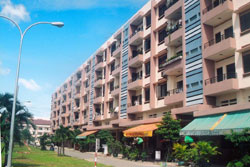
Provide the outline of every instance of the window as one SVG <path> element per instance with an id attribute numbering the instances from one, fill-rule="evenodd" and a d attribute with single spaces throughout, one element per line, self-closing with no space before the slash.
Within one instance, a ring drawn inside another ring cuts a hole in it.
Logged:
<path id="1" fill-rule="evenodd" d="M 145 39 L 145 45 L 144 43 L 145 52 L 146 52 L 150 51 L 151 47 L 151 40 L 152 39 L 149 38 Z"/>
<path id="2" fill-rule="evenodd" d="M 225 38 L 226 39 L 230 37 L 233 37 L 233 27 L 232 26 L 224 30 Z"/>
<path id="3" fill-rule="evenodd" d="M 150 74 L 150 61 L 146 63 L 145 64 L 145 72 L 146 76 L 149 76 Z"/>
<path id="4" fill-rule="evenodd" d="M 163 28 L 163 29 L 158 32 L 158 44 L 162 44 L 163 43 L 165 38 L 167 35 L 166 27 Z"/>
<path id="5" fill-rule="evenodd" d="M 159 14 L 159 19 L 163 18 L 164 16 L 165 11 L 167 8 L 165 3 L 161 4 L 159 7 L 159 11 L 158 16 Z"/>
<path id="6" fill-rule="evenodd" d="M 219 32 L 215 34 L 215 42 L 218 43 L 221 41 L 221 32 Z"/>
<path id="7" fill-rule="evenodd" d="M 163 55 L 158 58 L 159 70 L 162 69 L 163 69 L 165 62 L 166 64 L 167 58 L 167 54 Z"/>
<path id="8" fill-rule="evenodd" d="M 159 95 L 158 99 L 160 99 L 166 96 L 167 94 L 167 84 L 165 83 L 160 85 L 159 84 L 158 90 L 159 88 Z"/>
<path id="9" fill-rule="evenodd" d="M 145 103 L 149 102 L 150 100 L 150 88 L 145 88 Z"/>
<path id="10" fill-rule="evenodd" d="M 249 23 L 250 17 L 250 10 L 247 11 L 240 14 L 240 24 L 241 32 L 243 32 L 250 29 L 250 21 Z"/>
<path id="11" fill-rule="evenodd" d="M 243 53 L 243 63 L 244 73 L 250 73 L 250 62 L 249 64 L 250 60 L 250 51 L 249 51 L 245 53 Z"/>
<path id="12" fill-rule="evenodd" d="M 43 128 L 41 127 L 39 127 L 39 130 L 43 130 Z"/>
<path id="13" fill-rule="evenodd" d="M 146 16 L 146 29 L 150 27 L 151 25 L 151 14 L 150 14 Z"/>

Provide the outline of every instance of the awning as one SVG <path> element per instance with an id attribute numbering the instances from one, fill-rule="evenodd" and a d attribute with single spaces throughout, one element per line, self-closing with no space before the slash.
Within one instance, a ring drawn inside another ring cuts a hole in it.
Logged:
<path id="1" fill-rule="evenodd" d="M 76 139 L 84 139 L 88 136 L 97 132 L 97 130 L 92 130 L 94 131 L 87 131 L 77 136 Z"/>
<path id="2" fill-rule="evenodd" d="M 250 128 L 250 110 L 244 110 L 242 111 L 230 112 L 230 113 L 215 115 L 203 117 L 200 117 L 195 119 L 180 131 L 180 135 L 184 135 L 184 136 L 188 135 L 193 136 L 210 136 L 230 134 L 232 129 L 235 132 L 239 132 L 246 128 Z"/>
<path id="3" fill-rule="evenodd" d="M 153 124 L 149 124 L 141 125 L 131 128 L 127 130 L 123 131 L 124 136 L 127 137 L 152 137 L 153 135 L 153 131 L 157 129 L 158 127 L 157 125 L 159 124 L 155 123 Z"/>

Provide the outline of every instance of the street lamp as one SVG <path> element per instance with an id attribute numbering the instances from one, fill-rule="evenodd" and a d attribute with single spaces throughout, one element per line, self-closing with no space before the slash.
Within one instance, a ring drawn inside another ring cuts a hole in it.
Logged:
<path id="1" fill-rule="evenodd" d="M 11 124 L 10 133 L 9 150 L 8 155 L 7 166 L 5 167 L 11 167 L 13 142 L 14 124 L 15 117 L 15 113 L 16 103 L 18 91 L 18 84 L 19 78 L 20 64 L 22 48 L 22 45 L 24 36 L 29 29 L 37 25 L 42 24 L 48 24 L 59 27 L 63 27 L 64 25 L 64 23 L 62 22 L 38 22 L 31 25 L 28 28 L 27 27 L 23 33 L 19 25 L 13 20 L 5 16 L 0 15 L 0 17 L 6 19 L 14 24 L 18 29 L 20 33 L 20 40 L 19 53 L 17 66 L 16 75 L 15 87 L 14 96 L 13 104 L 12 109 Z"/>

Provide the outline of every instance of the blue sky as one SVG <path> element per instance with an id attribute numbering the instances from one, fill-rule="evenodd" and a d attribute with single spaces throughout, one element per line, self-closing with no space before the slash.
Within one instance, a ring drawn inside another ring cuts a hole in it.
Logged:
<path id="1" fill-rule="evenodd" d="M 44 118 L 49 118 L 50 114 L 50 109 L 51 95 L 60 84 L 71 74 L 120 27 L 139 9 L 149 0 L 0 0 L 0 15 L 4 15 L 12 18 L 17 22 L 23 30 L 31 24 L 40 21 L 62 21 L 65 25 L 62 29 L 48 25 L 40 25 L 32 28 L 27 34 L 24 39 L 21 66 L 19 86 L 19 93 L 18 97 L 20 101 L 26 104 L 35 117 Z M 16 69 L 19 45 L 20 36 L 17 28 L 5 20 L 0 18 L 0 93 L 8 92 L 13 93 L 16 73 Z M 30 100 L 30 104 L 25 102 Z"/>

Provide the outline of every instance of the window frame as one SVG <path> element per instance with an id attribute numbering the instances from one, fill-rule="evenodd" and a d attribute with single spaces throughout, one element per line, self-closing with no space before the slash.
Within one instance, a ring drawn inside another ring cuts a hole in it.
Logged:
<path id="1" fill-rule="evenodd" d="M 242 36 L 250 32 L 250 27 L 247 29 L 246 30 L 242 30 L 241 21 L 241 16 L 242 16 L 249 13 L 250 15 L 250 10 L 245 10 L 247 11 L 244 11 L 240 13 L 239 14 L 239 21 L 240 25 L 239 23 L 240 27 L 240 31 L 241 29 L 240 35 Z"/>
<path id="2" fill-rule="evenodd" d="M 249 56 L 250 58 L 250 50 L 247 51 L 242 53 L 242 60 L 243 70 L 244 74 L 243 72 L 243 77 L 245 77 L 250 76 L 250 69 L 249 71 L 245 71 L 245 62 L 247 61 L 244 61 L 244 57 Z"/>

